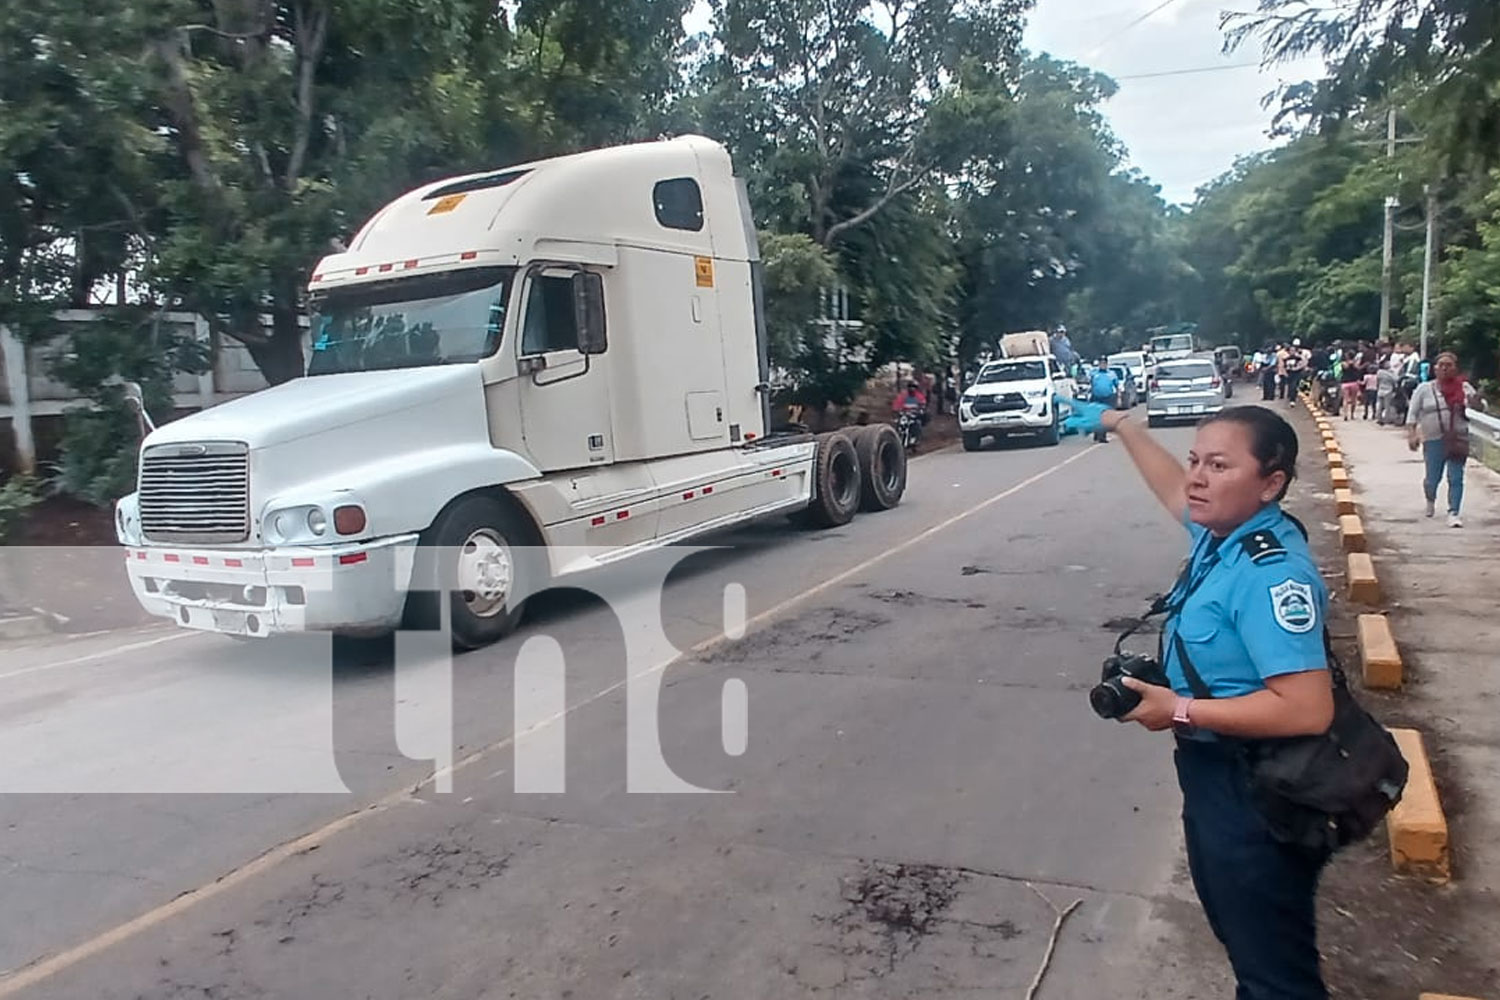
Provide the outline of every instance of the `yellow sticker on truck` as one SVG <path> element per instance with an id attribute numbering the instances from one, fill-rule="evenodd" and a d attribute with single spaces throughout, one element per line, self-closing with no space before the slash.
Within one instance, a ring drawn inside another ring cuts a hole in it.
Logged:
<path id="1" fill-rule="evenodd" d="M 465 194 L 456 194 L 443 197 L 436 202 L 429 210 L 427 214 L 432 215 L 443 214 L 451 212 L 463 201 L 466 196 Z"/>
<path id="2" fill-rule="evenodd" d="M 698 287 L 709 288 L 714 287 L 714 270 L 712 258 L 699 256 L 695 258 L 696 283 Z"/>

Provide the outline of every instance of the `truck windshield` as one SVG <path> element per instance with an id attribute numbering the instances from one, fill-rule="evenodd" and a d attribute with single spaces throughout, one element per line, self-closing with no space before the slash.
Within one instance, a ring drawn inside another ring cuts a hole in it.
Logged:
<path id="1" fill-rule="evenodd" d="M 1193 347 L 1193 339 L 1191 335 L 1173 335 L 1154 338 L 1151 342 L 1154 353 L 1160 353 L 1170 351 L 1191 351 Z"/>
<path id="2" fill-rule="evenodd" d="M 314 301 L 311 328 L 312 355 L 308 368 L 308 376 L 474 362 L 495 352 L 499 347 L 514 268 L 497 267 L 402 279 L 330 292 Z"/>
<path id="3" fill-rule="evenodd" d="M 982 370 L 977 379 L 975 384 L 1036 380 L 1048 378 L 1045 363 L 1041 361 L 1027 361 L 1017 363 L 993 366 Z"/>

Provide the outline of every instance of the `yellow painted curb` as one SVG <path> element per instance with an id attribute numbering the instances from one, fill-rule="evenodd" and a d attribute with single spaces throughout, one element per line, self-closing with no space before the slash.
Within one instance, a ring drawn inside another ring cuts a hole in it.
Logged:
<path id="1" fill-rule="evenodd" d="M 1347 562 L 1348 570 L 1348 587 L 1350 600 L 1375 607 L 1381 603 L 1381 591 L 1371 556 L 1365 552 L 1353 552 L 1348 554 Z"/>
<path id="2" fill-rule="evenodd" d="M 1395 689 L 1401 687 L 1403 681 L 1404 667 L 1387 619 L 1383 614 L 1360 614 L 1357 621 L 1358 643 L 1363 669 L 1365 687 L 1383 689 Z"/>
<path id="3" fill-rule="evenodd" d="M 1470 998 L 1451 995 L 1430 993 L 1421 993 L 1418 1000 L 1477 1000 L 1477 998 Z"/>
<path id="4" fill-rule="evenodd" d="M 1367 551 L 1367 540 L 1364 528 L 1360 517 L 1354 514 L 1340 515 L 1340 527 L 1343 549 L 1346 553 Z"/>
<path id="5" fill-rule="evenodd" d="M 1342 453 L 1337 451 L 1330 451 L 1327 455 L 1327 459 L 1331 470 L 1334 469 L 1346 469 L 1343 458 Z"/>
<path id="6" fill-rule="evenodd" d="M 1332 484 L 1335 489 L 1347 489 L 1350 484 L 1348 473 L 1343 467 L 1331 469 L 1331 474 Z"/>
<path id="7" fill-rule="evenodd" d="M 1334 491 L 1334 497 L 1338 515 L 1357 514 L 1356 503 L 1351 490 L 1347 488 L 1341 488 Z"/>
<path id="8" fill-rule="evenodd" d="M 1391 733 L 1408 763 L 1409 775 L 1402 799 L 1388 815 L 1387 822 L 1393 866 L 1398 872 L 1425 877 L 1439 883 L 1447 883 L 1451 875 L 1447 825 L 1421 735 L 1418 731 L 1409 729 L 1390 729 Z"/>

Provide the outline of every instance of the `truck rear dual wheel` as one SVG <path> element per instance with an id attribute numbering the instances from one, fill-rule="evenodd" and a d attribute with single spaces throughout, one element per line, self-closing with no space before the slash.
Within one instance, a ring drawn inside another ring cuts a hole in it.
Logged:
<path id="1" fill-rule="evenodd" d="M 807 521 L 818 527 L 837 527 L 848 523 L 855 515 L 861 502 L 862 488 L 861 464 L 854 444 L 849 435 L 836 431 L 818 435 L 813 471 L 813 486 L 811 503 L 805 512 Z"/>
<path id="2" fill-rule="evenodd" d="M 526 598 L 540 582 L 538 561 L 541 549 L 533 544 L 531 528 L 505 504 L 491 496 L 473 495 L 460 499 L 441 513 L 420 540 L 407 605 L 407 627 L 415 630 L 440 628 L 440 600 L 447 597 L 451 618 L 452 644 L 455 649 L 476 649 L 500 640 L 514 630 L 523 615 Z"/>
<path id="3" fill-rule="evenodd" d="M 848 433 L 854 445 L 861 473 L 861 492 L 860 509 L 869 512 L 888 510 L 900 503 L 907 481 L 907 456 L 899 435 L 891 425 L 882 423 L 851 428 Z"/>

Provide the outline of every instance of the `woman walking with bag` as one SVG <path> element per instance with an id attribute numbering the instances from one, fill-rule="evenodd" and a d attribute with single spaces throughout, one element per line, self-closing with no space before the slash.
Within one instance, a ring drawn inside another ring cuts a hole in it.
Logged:
<path id="1" fill-rule="evenodd" d="M 1456 356 L 1449 351 L 1438 355 L 1434 371 L 1437 380 L 1420 384 L 1413 393 L 1407 412 L 1408 444 L 1412 451 L 1422 450 L 1425 464 L 1424 490 L 1426 499 L 1426 517 L 1434 517 L 1438 486 L 1446 472 L 1448 483 L 1448 526 L 1462 528 L 1461 507 L 1464 490 L 1464 467 L 1468 457 L 1470 428 L 1466 413 L 1468 408 L 1476 405 L 1483 409 L 1483 400 L 1459 371 Z"/>

